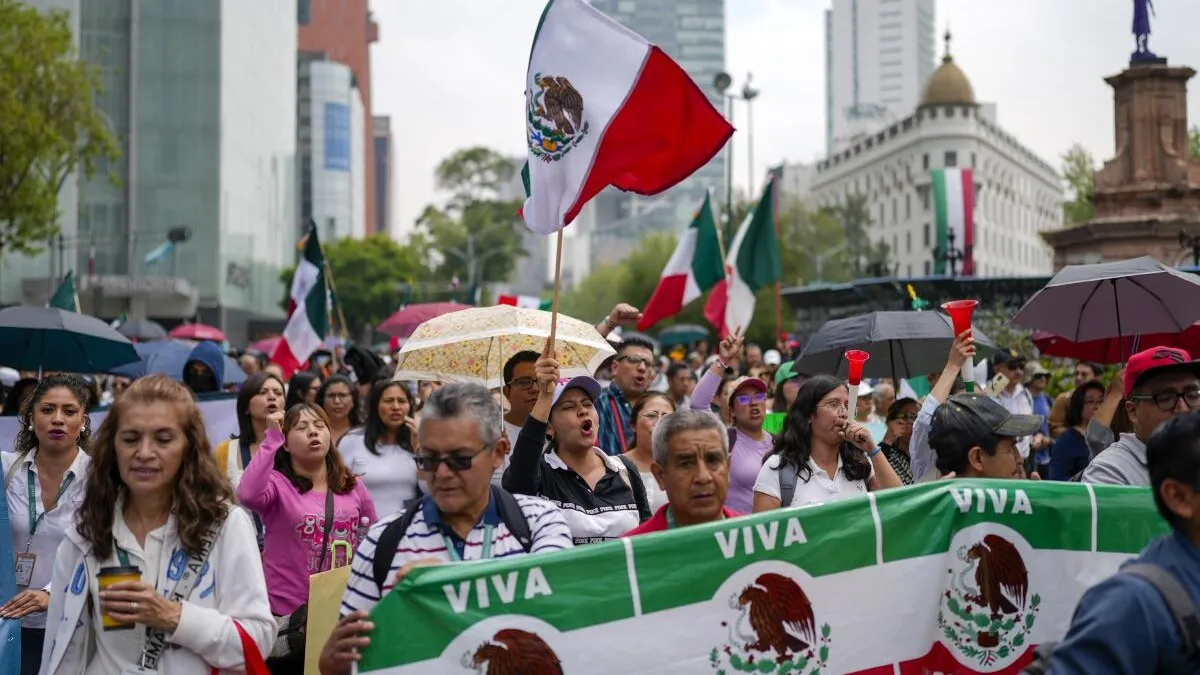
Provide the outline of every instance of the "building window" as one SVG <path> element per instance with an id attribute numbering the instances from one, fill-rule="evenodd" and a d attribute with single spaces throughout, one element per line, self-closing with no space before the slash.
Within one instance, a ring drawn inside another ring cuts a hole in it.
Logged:
<path id="1" fill-rule="evenodd" d="M 298 0 L 297 18 L 299 25 L 309 25 L 311 18 L 311 0 Z"/>
<path id="2" fill-rule="evenodd" d="M 923 166 L 923 170 L 929 171 L 930 166 L 930 162 L 929 153 L 924 153 L 922 162 Z"/>
<path id="3" fill-rule="evenodd" d="M 908 278 L 912 278 L 913 274 L 912 267 L 911 263 L 909 263 L 906 268 L 906 277 Z"/>
<path id="4" fill-rule="evenodd" d="M 892 221 L 893 223 L 897 222 L 898 218 L 898 200 L 893 196 L 892 203 Z"/>
<path id="5" fill-rule="evenodd" d="M 931 264 L 929 260 L 925 260 L 923 265 L 924 271 L 924 276 L 929 276 L 931 272 Z"/>
<path id="6" fill-rule="evenodd" d="M 911 231 L 906 231 L 906 253 L 912 254 Z"/>
<path id="7" fill-rule="evenodd" d="M 924 212 L 928 212 L 930 207 L 929 198 L 930 192 L 930 188 L 926 188 L 921 191 L 922 196 L 923 208 Z"/>
<path id="8" fill-rule="evenodd" d="M 972 152 L 970 156 L 971 160 L 970 165 L 972 169 L 976 168 L 976 153 Z"/>
<path id="9" fill-rule="evenodd" d="M 906 220 L 911 218 L 911 194 L 905 194 L 905 205 L 906 203 L 905 212 L 905 216 Z"/>
<path id="10" fill-rule="evenodd" d="M 929 223 L 924 223 L 923 228 L 923 246 L 928 249 L 931 245 L 931 229 Z"/>
<path id="11" fill-rule="evenodd" d="M 946 151 L 944 155 L 944 166 L 950 168 L 957 166 L 957 156 L 955 151 Z"/>

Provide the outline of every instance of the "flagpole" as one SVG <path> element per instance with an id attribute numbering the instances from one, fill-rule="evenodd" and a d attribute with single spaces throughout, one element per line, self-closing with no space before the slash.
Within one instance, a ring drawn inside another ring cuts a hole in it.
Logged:
<path id="1" fill-rule="evenodd" d="M 340 302 L 336 302 L 335 306 L 338 322 L 342 329 L 341 333 L 342 339 L 347 339 L 349 334 L 343 309 Z M 327 258 L 325 259 L 324 272 L 327 283 L 334 296 L 337 297 L 337 293 L 329 263 Z M 324 249 L 322 245 L 322 253 L 324 257 Z"/>
<path id="2" fill-rule="evenodd" d="M 782 250 L 782 239 L 778 205 L 779 198 L 778 180 L 782 171 L 778 169 L 771 169 L 768 186 L 772 187 L 772 210 L 777 244 Z M 775 284 L 775 336 L 776 343 L 782 342 L 781 338 L 782 330 L 782 277 Z"/>
<path id="3" fill-rule="evenodd" d="M 556 337 L 557 322 L 559 309 L 560 290 L 561 282 L 561 269 L 563 245 L 563 229 L 558 229 L 556 236 L 556 245 L 555 268 L 554 282 L 551 312 L 551 322 L 548 343 L 548 348 L 550 352 L 554 352 L 554 345 Z"/>
<path id="4" fill-rule="evenodd" d="M 712 219 L 717 235 L 718 249 L 723 269 L 726 262 L 726 256 L 725 245 L 721 228 L 717 222 L 717 220 L 714 216 Z M 709 188 L 709 193 L 710 213 L 711 211 L 711 198 L 713 193 L 712 188 Z"/>

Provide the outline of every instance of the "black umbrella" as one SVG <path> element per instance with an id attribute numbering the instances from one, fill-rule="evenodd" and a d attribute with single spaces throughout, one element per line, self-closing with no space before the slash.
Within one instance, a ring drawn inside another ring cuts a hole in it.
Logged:
<path id="1" fill-rule="evenodd" d="M 131 342 L 107 324 L 91 316 L 51 308 L 18 306 L 0 310 L 0 365 L 27 371 L 58 371 L 76 373 L 102 373 L 118 366 L 139 361 L 139 357 Z"/>
<path id="2" fill-rule="evenodd" d="M 1021 326 L 1043 330 L 1075 342 L 1081 342 L 1145 334 L 1182 332 L 1200 319 L 1200 278 L 1168 267 L 1148 256 L 1110 263 L 1065 266 L 1017 312 L 1012 321 Z"/>
<path id="3" fill-rule="evenodd" d="M 845 377 L 849 371 L 844 356 L 846 350 L 856 349 L 866 351 L 871 355 L 864 368 L 864 377 L 889 377 L 893 379 L 920 376 L 939 371 L 944 367 L 955 338 L 950 319 L 941 313 L 929 311 L 881 311 L 827 322 L 809 340 L 794 366 L 796 372 L 831 375 Z M 985 356 L 995 351 L 997 347 L 976 327 L 973 331 L 978 352 Z"/>
<path id="4" fill-rule="evenodd" d="M 163 340 L 168 337 L 168 332 L 162 325 L 154 321 L 148 320 L 135 320 L 120 324 L 117 328 L 118 333 L 130 339 L 144 342 L 146 341 Z"/>

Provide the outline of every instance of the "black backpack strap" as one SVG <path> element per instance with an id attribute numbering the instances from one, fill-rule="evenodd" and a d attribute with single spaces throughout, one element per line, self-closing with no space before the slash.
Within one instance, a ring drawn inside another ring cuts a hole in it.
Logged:
<path id="1" fill-rule="evenodd" d="M 518 541 L 526 553 L 530 552 L 532 545 L 532 533 L 527 519 L 517 499 L 510 493 L 498 486 L 492 485 L 492 494 L 499 516 L 509 531 Z"/>
<path id="2" fill-rule="evenodd" d="M 387 581 L 396 552 L 403 537 L 415 518 L 422 503 L 422 498 L 418 497 L 410 500 L 405 503 L 403 514 L 384 528 L 376 542 L 375 553 L 373 560 L 373 577 L 381 593 Z"/>
<path id="3" fill-rule="evenodd" d="M 1141 578 L 1150 583 L 1160 594 L 1173 615 L 1178 626 L 1185 653 L 1189 658 L 1200 651 L 1200 619 L 1197 615 L 1197 609 L 1188 592 L 1173 574 L 1161 566 L 1148 563 L 1135 563 L 1122 568 L 1120 572 Z"/>
<path id="4" fill-rule="evenodd" d="M 786 508 L 790 507 L 796 489 L 798 477 L 798 472 L 796 468 L 792 463 L 785 461 L 780 457 L 780 467 L 778 471 L 779 479 L 781 508 Z"/>

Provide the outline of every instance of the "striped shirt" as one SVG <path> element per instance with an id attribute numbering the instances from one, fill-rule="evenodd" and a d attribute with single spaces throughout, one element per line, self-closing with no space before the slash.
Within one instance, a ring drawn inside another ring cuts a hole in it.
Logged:
<path id="1" fill-rule="evenodd" d="M 415 560 L 431 558 L 448 562 L 452 561 L 446 545 L 453 545 L 461 560 L 478 560 L 482 557 L 485 528 L 492 525 L 491 559 L 525 554 L 525 550 L 504 524 L 494 503 L 490 502 L 481 519 L 468 534 L 465 541 L 444 522 L 432 498 L 426 497 L 421 501 L 420 510 L 399 542 L 384 587 L 378 586 L 374 578 L 374 558 L 378 541 L 387 524 L 403 516 L 403 510 L 383 518 L 372 527 L 356 552 L 351 565 L 351 572 L 341 606 L 341 617 L 358 610 L 370 610 L 394 585 L 395 575 L 402 566 Z M 514 495 L 528 523 L 532 536 L 530 554 L 559 550 L 573 546 L 571 535 L 562 512 L 546 500 L 523 495 Z"/>

